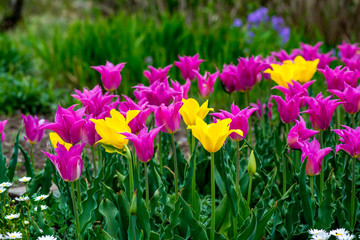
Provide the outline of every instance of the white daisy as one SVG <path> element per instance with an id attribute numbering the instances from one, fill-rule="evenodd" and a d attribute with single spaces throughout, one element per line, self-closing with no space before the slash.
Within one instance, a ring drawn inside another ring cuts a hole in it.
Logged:
<path id="1" fill-rule="evenodd" d="M 16 197 L 15 200 L 21 202 L 29 200 L 29 197 L 27 196 L 21 196 L 20 198 Z"/>
<path id="2" fill-rule="evenodd" d="M 2 182 L 4 183 L 0 183 L 0 187 L 4 188 L 7 187 L 11 187 L 12 185 L 12 183 L 10 182 Z"/>
<path id="3" fill-rule="evenodd" d="M 41 205 L 41 210 L 45 210 L 49 207 L 48 206 L 44 205 Z M 37 207 L 36 208 L 35 206 L 34 211 L 37 211 Z"/>
<path id="4" fill-rule="evenodd" d="M 56 240 L 56 238 L 55 237 L 51 235 L 52 236 L 48 235 L 45 235 L 47 236 L 41 236 L 38 238 L 36 239 L 39 240 Z"/>
<path id="5" fill-rule="evenodd" d="M 37 197 L 36 196 L 35 201 L 39 201 L 44 200 L 50 196 L 48 195 L 41 195 Z"/>
<path id="6" fill-rule="evenodd" d="M 315 235 L 312 235 L 311 239 L 314 240 L 327 240 L 329 239 L 331 235 L 328 233 L 324 231 L 325 232 L 321 232 Z"/>
<path id="7" fill-rule="evenodd" d="M 5 219 L 12 220 L 12 219 L 16 219 L 20 217 L 20 213 L 16 213 L 18 214 L 12 214 L 5 216 Z"/>
<path id="8" fill-rule="evenodd" d="M 30 222 L 25 220 L 24 223 L 26 225 L 30 224 L 28 223 Z"/>
<path id="9" fill-rule="evenodd" d="M 336 237 L 337 236 L 342 236 L 346 234 L 349 234 L 349 230 L 348 232 L 345 228 L 341 228 L 334 230 L 330 231 L 330 234 Z"/>
<path id="10" fill-rule="evenodd" d="M 322 229 L 318 230 L 320 229 L 311 229 L 307 231 L 309 232 L 308 233 L 312 235 L 317 235 L 321 233 L 327 233 Z"/>
<path id="11" fill-rule="evenodd" d="M 1 187 L 0 188 L 0 194 L 6 191 L 8 189 Z"/>
<path id="12" fill-rule="evenodd" d="M 355 238 L 355 235 L 347 234 L 342 235 L 344 236 L 337 236 L 337 239 L 340 240 L 351 240 Z"/>
<path id="13" fill-rule="evenodd" d="M 15 232 L 11 233 L 7 233 L 5 236 L 5 239 L 21 239 L 22 237 L 22 233 L 20 232 Z"/>
<path id="14" fill-rule="evenodd" d="M 31 177 L 23 177 L 19 179 L 20 182 L 25 183 L 29 182 L 31 179 Z"/>

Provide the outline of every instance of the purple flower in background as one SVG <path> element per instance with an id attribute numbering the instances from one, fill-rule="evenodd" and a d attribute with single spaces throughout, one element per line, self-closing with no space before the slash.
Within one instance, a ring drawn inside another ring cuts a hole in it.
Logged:
<path id="1" fill-rule="evenodd" d="M 247 18 L 247 22 L 249 23 L 250 27 L 253 25 L 257 26 L 261 23 L 263 22 L 267 22 L 269 19 L 268 13 L 268 9 L 264 7 L 262 7 L 249 14 Z"/>
<path id="2" fill-rule="evenodd" d="M 124 132 L 120 133 L 123 135 L 134 144 L 135 149 L 136 153 L 137 156 L 140 161 L 146 163 L 152 159 L 154 152 L 154 147 L 153 143 L 156 136 L 160 130 L 160 128 L 156 128 L 151 130 L 148 132 L 148 128 L 146 126 L 142 129 L 141 129 L 138 135 L 133 134 L 133 133 Z"/>
<path id="3" fill-rule="evenodd" d="M 348 59 L 343 58 L 342 60 L 349 69 L 355 71 L 360 71 L 360 55 L 354 55 L 354 56 Z"/>
<path id="4" fill-rule="evenodd" d="M 158 80 L 160 80 L 160 82 L 167 81 L 167 76 L 168 72 L 172 66 L 173 65 L 169 65 L 164 68 L 159 68 L 157 69 L 151 66 L 149 66 L 149 70 L 151 71 L 144 71 L 144 75 L 149 81 L 150 86 L 153 83 Z"/>
<path id="5" fill-rule="evenodd" d="M 320 93 L 315 97 L 317 98 L 307 97 L 306 100 L 309 107 L 308 110 L 307 110 L 302 113 L 307 113 L 309 114 L 309 118 L 312 124 L 313 129 L 317 130 L 318 131 L 326 130 L 330 125 L 333 114 L 336 109 L 341 103 L 337 99 L 331 100 L 331 96 L 324 98 L 323 97 L 321 93 Z"/>
<path id="6" fill-rule="evenodd" d="M 232 25 L 231 24 L 232 29 L 234 27 L 238 28 L 242 27 L 243 23 L 241 19 L 237 18 L 235 18 Z"/>
<path id="7" fill-rule="evenodd" d="M 342 104 L 344 109 L 347 113 L 353 114 L 357 113 L 360 109 L 360 86 L 355 88 L 345 83 L 345 87 L 344 91 L 341 91 L 334 89 L 328 91 L 332 93 L 335 95 L 340 98 Z"/>
<path id="8" fill-rule="evenodd" d="M 357 53 L 360 49 L 358 46 L 358 43 L 353 44 L 349 44 L 344 41 L 342 41 L 342 44 L 337 46 L 337 47 L 340 51 L 340 53 L 342 60 L 345 59 L 349 59 L 356 55 Z"/>
<path id="9" fill-rule="evenodd" d="M 328 147 L 323 149 L 320 149 L 320 145 L 318 141 L 314 138 L 315 139 L 311 142 L 304 142 L 306 143 L 301 146 L 302 153 L 301 160 L 302 163 L 307 157 L 306 173 L 307 175 L 312 176 L 318 175 L 321 171 L 323 158 L 330 152 L 332 151 L 332 149 Z"/>
<path id="10" fill-rule="evenodd" d="M 82 172 L 83 166 L 83 161 L 81 157 L 81 153 L 85 145 L 85 143 L 72 146 L 68 151 L 65 146 L 64 146 L 57 142 L 57 147 L 54 149 L 57 155 L 55 155 L 42 151 L 52 162 L 56 168 L 60 175 L 63 180 L 71 182 L 75 181 L 80 178 Z"/>
<path id="11" fill-rule="evenodd" d="M 332 69 L 327 66 L 326 65 L 325 69 L 319 69 L 319 70 L 324 76 L 326 80 L 327 88 L 330 90 L 335 89 L 341 91 L 345 90 L 345 83 L 353 87 L 357 87 L 357 82 L 360 76 L 360 72 L 350 70 L 346 67 L 340 68 L 343 66 L 338 66 L 334 69 Z"/>
<path id="12" fill-rule="evenodd" d="M 207 99 L 214 90 L 214 84 L 219 74 L 219 72 L 218 71 L 212 74 L 208 73 L 210 72 L 205 72 L 205 75 L 203 76 L 196 71 L 194 71 L 198 79 L 198 85 L 199 91 L 201 96 Z"/>
<path id="13" fill-rule="evenodd" d="M 271 22 L 274 29 L 280 32 L 282 30 L 285 25 L 284 23 L 284 19 L 282 17 L 278 16 L 272 16 L 271 18 Z"/>
<path id="14" fill-rule="evenodd" d="M 162 132 L 169 133 L 174 133 L 179 129 L 181 118 L 179 111 L 183 104 L 183 102 L 174 102 L 168 106 L 166 106 L 163 104 L 157 107 L 153 107 L 155 119 L 155 123 L 157 127 L 160 127 Z"/>
<path id="15" fill-rule="evenodd" d="M 282 41 L 283 44 L 287 43 L 289 41 L 291 33 L 291 31 L 289 27 L 285 27 L 283 28 L 278 32 L 280 37 L 281 37 Z"/>
<path id="16" fill-rule="evenodd" d="M 181 61 L 175 61 L 174 65 L 178 67 L 179 68 L 184 79 L 194 80 L 196 76 L 193 70 L 198 71 L 199 71 L 199 65 L 206 60 L 199 59 L 199 55 L 197 54 L 192 57 L 190 56 L 182 56 L 184 57 L 179 56 L 179 60 Z"/>
<path id="17" fill-rule="evenodd" d="M 360 126 L 355 129 L 343 125 L 344 129 L 337 129 L 333 130 L 340 138 L 339 142 L 343 143 L 336 146 L 336 153 L 341 150 L 345 151 L 347 153 L 354 158 L 358 158 L 359 160 L 360 154 Z"/>
<path id="18" fill-rule="evenodd" d="M 223 71 L 219 76 L 222 83 L 222 84 L 227 92 L 231 93 L 236 91 L 240 88 L 238 87 L 237 74 L 237 67 L 232 64 L 228 65 L 224 64 L 223 69 Z"/>
<path id="19" fill-rule="evenodd" d="M 106 60 L 106 65 L 94 66 L 90 67 L 96 70 L 100 73 L 104 88 L 108 91 L 113 91 L 117 89 L 121 82 L 121 77 L 120 73 L 122 69 L 126 63 L 121 63 L 114 66 L 111 62 L 107 61 Z"/>
<path id="20" fill-rule="evenodd" d="M 55 123 L 49 122 L 50 123 L 45 123 L 37 128 L 39 130 L 44 129 L 48 129 L 53 131 L 57 133 L 63 141 L 68 142 L 66 143 L 76 144 L 80 142 L 82 137 L 82 128 L 85 123 L 85 119 L 82 118 L 85 112 L 85 108 L 82 108 L 75 111 L 74 109 L 76 105 L 71 106 L 68 109 L 62 108 L 59 104 L 55 116 Z"/>
<path id="21" fill-rule="evenodd" d="M 285 101 L 280 97 L 272 94 L 272 98 L 277 102 L 278 106 L 278 110 L 280 118 L 283 123 L 290 123 L 295 122 L 299 115 L 300 109 L 299 111 L 300 99 L 298 96 L 295 96 L 289 100 Z"/>
<path id="22" fill-rule="evenodd" d="M 296 150 L 300 150 L 302 145 L 305 143 L 303 142 L 308 142 L 308 139 L 318 133 L 318 131 L 311 130 L 306 128 L 306 124 L 303 118 L 300 115 L 300 123 L 297 119 L 295 126 L 291 128 L 288 134 L 287 141 L 288 146 L 292 149 Z"/>
<path id="23" fill-rule="evenodd" d="M 5 138 L 4 128 L 8 121 L 9 120 L 2 120 L 4 121 L 0 121 L 0 130 L 1 138 L 1 142 L 3 142 Z"/>
<path id="24" fill-rule="evenodd" d="M 45 120 L 43 119 L 39 120 L 37 116 L 30 116 L 32 115 L 25 116 L 21 114 L 21 116 L 23 119 L 25 130 L 26 137 L 24 137 L 25 141 L 27 141 L 32 144 L 36 144 L 36 143 L 40 142 L 44 134 L 45 130 L 43 129 L 39 129 L 37 128 L 45 123 Z"/>
<path id="25" fill-rule="evenodd" d="M 249 125 L 248 120 L 252 113 L 256 111 L 258 109 L 256 108 L 250 108 L 248 107 L 242 110 L 237 106 L 233 103 L 231 106 L 231 112 L 223 111 L 225 110 L 220 110 L 221 113 L 212 113 L 211 115 L 221 120 L 228 118 L 232 119 L 231 123 L 230 124 L 230 130 L 236 129 L 240 129 L 243 133 L 243 137 L 237 133 L 232 133 L 228 136 L 233 140 L 236 141 L 240 141 L 244 139 L 245 139 L 249 129 Z"/>
<path id="26" fill-rule="evenodd" d="M 262 117 L 266 112 L 266 103 L 262 104 L 260 101 L 260 99 L 257 99 L 257 103 L 250 103 L 249 105 L 255 108 L 256 109 L 255 113 L 257 118 L 262 118 Z M 272 96 L 269 97 L 267 106 L 268 110 L 268 118 L 271 119 L 272 119 L 273 114 L 272 111 L 273 103 L 271 102 L 272 98 Z"/>

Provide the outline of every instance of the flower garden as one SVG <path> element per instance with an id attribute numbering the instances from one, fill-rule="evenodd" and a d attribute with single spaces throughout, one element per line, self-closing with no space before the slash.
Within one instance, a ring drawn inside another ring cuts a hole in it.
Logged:
<path id="1" fill-rule="evenodd" d="M 230 61 L 215 65 L 201 53 L 189 54 L 177 54 L 175 61 L 149 64 L 143 69 L 137 69 L 146 81 L 127 81 L 126 67 L 133 64 L 131 59 L 119 58 L 87 67 L 82 76 L 95 75 L 100 84 L 78 81 L 81 86 L 61 97 L 71 101 L 56 103 L 54 112 L 44 119 L 31 110 L 21 114 L 22 123 L 17 130 L 10 149 L 6 149 L 4 142 L 12 136 L 7 127 L 10 119 L 0 120 L 0 239 L 36 239 L 43 240 L 66 239 L 132 239 L 156 240 L 161 239 L 255 239 L 357 239 L 360 235 L 359 186 L 360 129 L 359 125 L 360 95 L 360 48 L 357 43 L 342 42 L 329 52 L 322 52 L 323 43 L 308 44 L 300 41 L 298 46 L 284 49 L 294 38 L 281 16 L 268 16 L 268 8 L 261 7 L 248 15 L 245 23 L 240 19 L 235 19 L 229 29 L 246 31 L 243 44 L 251 46 L 266 25 L 272 26 L 270 38 L 277 39 L 279 50 L 256 56 L 251 51 Z M 15 196 L 10 190 L 16 186 L 23 187 L 22 195 Z M 35 148 L 41 142 L 49 142 L 44 149 Z M 40 168 L 36 161 L 44 161 Z"/>

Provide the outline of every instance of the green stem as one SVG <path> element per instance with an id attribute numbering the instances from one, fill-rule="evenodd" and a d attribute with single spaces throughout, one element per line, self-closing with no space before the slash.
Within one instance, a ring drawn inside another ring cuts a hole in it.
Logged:
<path id="1" fill-rule="evenodd" d="M 127 160 L 128 158 L 129 172 L 129 180 L 130 188 L 129 199 L 133 198 L 132 197 L 132 196 L 134 189 L 134 179 L 133 164 L 131 155 L 130 151 L 126 145 L 125 144 L 125 149 L 127 153 L 126 154 Z"/>
<path id="2" fill-rule="evenodd" d="M 325 162 L 324 161 L 326 160 L 323 160 L 323 161 L 320 174 L 320 185 L 319 194 L 320 198 L 319 201 L 320 205 L 319 203 L 320 207 L 323 201 L 323 191 L 324 185 L 323 187 L 324 183 L 324 173 L 326 166 Z M 322 148 L 326 147 L 323 144 L 323 131 L 320 131 L 319 135 L 320 139 L 320 147 Z"/>
<path id="3" fill-rule="evenodd" d="M 356 158 L 352 158 L 352 184 L 351 201 L 351 229 L 353 232 L 355 225 L 356 221 L 355 210 L 355 182 L 356 184 L 355 170 Z"/>
<path id="4" fill-rule="evenodd" d="M 252 130 L 251 123 L 251 119 L 247 120 L 249 121 L 249 129 L 247 137 L 248 139 L 249 144 L 252 145 Z M 249 91 L 246 91 L 246 107 L 249 106 L 250 102 L 250 100 Z"/>
<path id="5" fill-rule="evenodd" d="M 250 176 L 248 190 L 247 203 L 249 207 L 250 205 L 251 195 L 252 185 L 253 177 L 250 173 Z"/>
<path id="6" fill-rule="evenodd" d="M 356 128 L 355 115 L 356 114 L 351 114 L 352 122 L 352 127 L 355 129 Z M 339 128 L 340 128 L 340 127 L 339 126 Z"/>
<path id="7" fill-rule="evenodd" d="M 149 186 L 148 173 L 147 164 L 145 161 L 144 165 L 145 164 L 144 168 L 145 170 L 145 174 L 146 190 L 146 207 L 148 211 L 149 209 Z"/>
<path id="8" fill-rule="evenodd" d="M 95 147 L 93 146 L 91 147 L 92 159 L 94 168 L 95 176 L 97 175 L 97 168 L 96 164 L 95 151 Z"/>
<path id="9" fill-rule="evenodd" d="M 340 109 L 338 106 L 336 109 L 336 116 L 337 128 L 340 129 L 341 121 Z"/>
<path id="10" fill-rule="evenodd" d="M 210 236 L 210 240 L 214 240 L 215 234 L 215 168 L 214 157 L 214 153 L 211 153 L 211 227 Z"/>
<path id="11" fill-rule="evenodd" d="M 75 197 L 75 189 L 74 182 L 69 183 L 71 184 L 71 189 L 72 201 L 74 214 L 75 218 L 76 228 L 76 239 L 80 239 L 80 229 L 78 215 L 76 202 Z"/>
<path id="12" fill-rule="evenodd" d="M 162 153 L 162 132 L 160 131 L 158 135 L 159 136 L 158 141 L 158 148 L 159 146 L 158 153 L 158 157 L 160 168 L 160 172 L 162 176 L 163 174 L 163 168 Z"/>
<path id="13" fill-rule="evenodd" d="M 283 159 L 283 194 L 287 193 L 286 192 L 286 185 L 287 179 L 286 181 L 287 169 L 287 162 L 285 157 L 283 153 L 282 157 Z M 290 125 L 291 124 L 286 124 L 285 127 L 286 128 L 284 136 L 284 140 L 286 143 L 286 138 L 289 131 Z"/>
<path id="14" fill-rule="evenodd" d="M 136 215 L 134 216 L 132 216 L 132 230 L 133 240 L 136 240 L 136 233 L 135 229 L 136 223 Z"/>
<path id="15" fill-rule="evenodd" d="M 195 199 L 196 183 L 196 157 L 194 156 L 192 156 L 193 162 L 193 167 L 194 165 L 192 176 L 192 188 L 191 192 L 192 202 L 193 207 L 194 205 Z M 191 154 L 195 153 L 194 152 L 195 144 L 195 138 L 192 134 L 192 150 Z"/>
<path id="16" fill-rule="evenodd" d="M 175 140 L 174 133 L 171 134 L 171 135 L 173 151 L 174 161 L 174 166 L 175 182 L 175 198 L 177 202 L 178 199 L 178 175 L 177 162 L 177 158 L 175 144 Z"/>
<path id="17" fill-rule="evenodd" d="M 312 198 L 314 198 L 314 183 L 313 178 L 315 177 L 311 176 L 308 178 L 310 178 L 310 182 L 311 192 Z"/>
<path id="18" fill-rule="evenodd" d="M 79 179 L 76 181 L 77 185 L 77 204 L 79 205 L 77 205 L 79 209 L 80 212 L 81 210 L 81 188 L 80 179 Z"/>
<path id="19" fill-rule="evenodd" d="M 33 168 L 34 173 L 35 171 L 35 165 L 33 153 L 33 144 L 31 144 L 30 147 L 30 157 Z"/>
<path id="20" fill-rule="evenodd" d="M 97 148 L 98 154 L 99 168 L 100 170 L 102 166 L 101 152 L 101 149 L 99 144 Z"/>
<path id="21" fill-rule="evenodd" d="M 240 146 L 239 141 L 236 141 L 236 190 L 239 195 L 240 193 L 239 179 L 240 169 Z"/>

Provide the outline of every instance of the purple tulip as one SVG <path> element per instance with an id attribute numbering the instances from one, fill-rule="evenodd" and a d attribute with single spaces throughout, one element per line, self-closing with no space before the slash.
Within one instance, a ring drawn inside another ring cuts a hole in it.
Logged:
<path id="1" fill-rule="evenodd" d="M 304 107 L 306 105 L 306 101 L 303 98 L 308 96 L 308 90 L 309 86 L 313 84 L 315 81 L 315 80 L 307 82 L 302 85 L 302 84 L 296 81 L 292 80 L 292 84 L 288 83 L 288 88 L 287 88 L 280 86 L 276 86 L 272 88 L 275 89 L 279 90 L 284 94 L 285 98 L 286 101 L 290 101 L 294 96 L 298 96 L 300 99 L 300 108 Z"/>
<path id="2" fill-rule="evenodd" d="M 157 127 L 161 127 L 161 131 L 167 133 L 174 133 L 179 129 L 181 118 L 181 114 L 180 116 L 179 110 L 183 104 L 182 102 L 174 102 L 168 106 L 166 106 L 163 104 L 157 107 L 152 108 L 154 109 L 155 123 Z"/>
<path id="3" fill-rule="evenodd" d="M 160 82 L 167 81 L 167 76 L 168 72 L 172 66 L 173 65 L 169 65 L 164 68 L 159 68 L 157 69 L 151 66 L 149 66 L 149 70 L 151 71 L 147 71 L 147 70 L 143 72 L 144 76 L 149 80 L 150 85 L 155 82 L 155 81 L 160 80 Z"/>
<path id="4" fill-rule="evenodd" d="M 109 91 L 113 91 L 117 89 L 119 86 L 121 82 L 121 75 L 120 73 L 126 63 L 121 63 L 114 66 L 111 62 L 107 61 L 106 60 L 106 65 L 94 66 L 90 67 L 98 71 L 101 75 L 102 82 L 105 90 Z"/>
<path id="5" fill-rule="evenodd" d="M 175 90 L 169 86 L 168 82 L 161 82 L 158 80 L 148 87 L 145 86 L 140 84 L 134 87 L 136 90 L 134 91 L 134 95 L 138 101 L 140 101 L 144 99 L 146 99 L 149 105 L 152 105 L 159 106 L 162 104 L 166 104 L 164 105 L 168 106 L 173 98 L 174 96 L 177 100 L 181 98 L 183 93 Z"/>
<path id="6" fill-rule="evenodd" d="M 277 102 L 278 106 L 278 110 L 280 118 L 283 123 L 291 123 L 296 121 L 296 120 L 299 116 L 300 97 L 299 96 L 295 96 L 289 100 L 285 101 L 280 97 L 272 94 L 272 98 Z"/>
<path id="7" fill-rule="evenodd" d="M 5 137 L 4 128 L 8 121 L 9 120 L 2 120 L 4 121 L 0 121 L 0 127 L 1 141 L 2 143 L 5 139 Z"/>
<path id="8" fill-rule="evenodd" d="M 232 93 L 238 90 L 237 72 L 237 68 L 233 64 L 227 65 L 224 64 L 223 68 L 223 72 L 219 75 L 220 81 L 221 79 L 222 84 L 227 92 Z"/>
<path id="9" fill-rule="evenodd" d="M 85 143 L 72 146 L 68 151 L 65 146 L 64 146 L 57 142 L 57 148 L 55 148 L 56 155 L 55 155 L 42 151 L 52 162 L 55 166 L 60 175 L 64 181 L 73 182 L 80 178 L 82 172 L 83 166 L 83 161 L 81 157 L 81 153 L 85 145 Z"/>
<path id="10" fill-rule="evenodd" d="M 236 141 L 240 141 L 244 139 L 245 139 L 249 129 L 249 125 L 248 120 L 252 113 L 256 111 L 258 109 L 256 108 L 250 108 L 248 107 L 242 110 L 237 106 L 233 103 L 231 106 L 231 112 L 223 111 L 225 110 L 220 110 L 221 113 L 216 113 L 210 114 L 213 116 L 221 120 L 228 118 L 232 119 L 231 123 L 230 124 L 230 130 L 235 129 L 239 129 L 243 132 L 243 136 L 240 135 L 236 133 L 232 133 L 228 136 L 233 140 Z"/>
<path id="11" fill-rule="evenodd" d="M 320 93 L 315 97 L 317 98 L 307 97 L 306 99 L 309 109 L 303 112 L 304 113 L 308 113 L 310 117 L 309 118 L 312 124 L 313 129 L 317 130 L 318 131 L 326 130 L 330 125 L 333 114 L 336 109 L 341 103 L 337 99 L 333 100 L 330 100 L 331 96 L 324 98 L 323 97 L 321 93 Z"/>
<path id="12" fill-rule="evenodd" d="M 205 75 L 203 76 L 196 71 L 194 71 L 194 72 L 198 79 L 198 86 L 201 97 L 208 98 L 213 91 L 214 89 L 214 84 L 219 74 L 219 72 L 218 71 L 212 74 L 208 73 L 210 72 L 205 72 Z"/>
<path id="13" fill-rule="evenodd" d="M 85 121 L 83 128 L 82 140 L 83 142 L 88 144 L 88 146 L 92 147 L 96 145 L 97 141 L 101 140 L 101 139 L 100 135 L 96 132 L 95 125 L 90 119 L 96 119 L 96 118 L 88 116 Z"/>
<path id="14" fill-rule="evenodd" d="M 343 59 L 349 59 L 353 57 L 360 49 L 358 46 L 358 43 L 352 44 L 347 44 L 346 42 L 342 41 L 342 44 L 337 46 L 337 47 L 340 51 L 341 57 Z"/>
<path id="15" fill-rule="evenodd" d="M 199 71 L 199 65 L 206 60 L 199 59 L 199 55 L 197 54 L 192 57 L 190 56 L 185 56 L 183 57 L 179 56 L 179 60 L 181 61 L 175 61 L 174 65 L 178 67 L 179 68 L 184 79 L 194 80 L 196 76 L 193 70 L 198 71 Z"/>
<path id="16" fill-rule="evenodd" d="M 171 80 L 172 87 L 175 91 L 180 92 L 181 92 L 181 96 L 177 96 L 176 99 L 176 101 L 181 101 L 183 99 L 188 99 L 188 93 L 191 85 L 191 81 L 188 79 L 186 79 L 186 81 L 184 85 L 181 85 L 178 81 L 174 80 L 176 81 Z"/>
<path id="17" fill-rule="evenodd" d="M 40 129 L 48 129 L 53 131 L 57 133 L 63 141 L 68 142 L 66 143 L 76 144 L 80 142 L 82 137 L 82 128 L 85 123 L 85 119 L 82 118 L 86 109 L 82 108 L 77 110 L 73 110 L 76 105 L 74 105 L 66 109 L 63 108 L 59 105 L 55 115 L 55 122 L 53 123 L 49 122 L 42 125 L 37 128 Z"/>
<path id="18" fill-rule="evenodd" d="M 311 130 L 306 128 L 306 124 L 303 118 L 300 115 L 300 123 L 297 119 L 295 126 L 291 128 L 288 134 L 287 141 L 288 146 L 292 149 L 296 150 L 300 150 L 302 145 L 306 142 L 308 142 L 309 138 L 313 136 L 319 132 L 317 131 Z"/>
<path id="19" fill-rule="evenodd" d="M 272 52 L 271 55 L 272 56 L 276 58 L 281 62 L 285 61 L 286 60 L 291 60 L 293 61 L 298 54 L 297 52 L 293 52 L 289 54 L 284 50 L 282 49 L 278 52 Z"/>
<path id="20" fill-rule="evenodd" d="M 43 129 L 39 129 L 37 128 L 45 123 L 45 120 L 43 119 L 39 120 L 37 116 L 30 116 L 32 115 L 25 116 L 21 114 L 22 117 L 24 122 L 25 131 L 26 137 L 24 137 L 25 141 L 27 141 L 32 144 L 36 144 L 36 143 L 40 142 L 44 134 L 45 130 Z"/>
<path id="21" fill-rule="evenodd" d="M 151 160 L 153 156 L 154 152 L 154 147 L 153 143 L 156 136 L 160 130 L 162 128 L 157 128 L 153 129 L 148 132 L 148 128 L 144 127 L 139 133 L 140 134 L 136 135 L 132 133 L 125 132 L 121 133 L 123 135 L 133 143 L 134 145 L 137 156 L 140 161 L 145 163 Z"/>
<path id="22" fill-rule="evenodd" d="M 149 108 L 147 103 L 143 103 L 139 105 L 135 103 L 132 99 L 124 95 L 123 96 L 125 99 L 125 101 L 119 103 L 119 112 L 125 117 L 126 117 L 126 113 L 130 110 L 140 110 L 139 114 L 128 123 L 132 133 L 138 134 L 141 129 L 146 125 L 146 123 L 148 116 L 154 111 L 150 108 Z"/>
<path id="23" fill-rule="evenodd" d="M 343 107 L 346 112 L 352 114 L 353 114 L 357 113 L 360 109 L 360 86 L 355 88 L 345 83 L 345 87 L 344 91 L 335 90 L 335 89 L 328 91 L 339 97 L 342 102 Z"/>
<path id="24" fill-rule="evenodd" d="M 240 85 L 239 90 L 242 91 L 247 91 L 251 90 L 256 83 L 257 81 L 257 77 L 260 72 L 271 67 L 270 66 L 269 64 L 262 63 L 255 60 L 254 56 L 250 57 L 252 58 L 239 58 L 238 61 L 237 72 L 238 84 Z"/>
<path id="25" fill-rule="evenodd" d="M 332 151 L 332 149 L 328 147 L 323 149 L 320 149 L 320 145 L 318 141 L 314 138 L 315 139 L 311 142 L 306 142 L 302 145 L 301 149 L 302 151 L 301 162 L 303 162 L 306 158 L 307 156 L 306 174 L 310 176 L 314 176 L 320 174 L 321 171 L 323 158 L 330 152 Z"/>
<path id="26" fill-rule="evenodd" d="M 109 95 L 109 93 L 108 92 L 103 95 L 102 90 L 100 86 L 96 85 L 93 89 L 89 90 L 84 88 L 82 92 L 76 89 L 75 90 L 76 94 L 72 94 L 71 96 L 80 101 L 86 110 L 85 113 L 89 115 L 91 114 L 95 117 L 97 117 L 105 111 L 110 110 L 108 106 L 112 101 L 113 98 L 117 96 L 113 95 Z"/>
<path id="27" fill-rule="evenodd" d="M 354 55 L 352 58 L 346 59 L 342 59 L 342 60 L 349 69 L 355 71 L 360 71 L 360 54 L 358 54 Z"/>
<path id="28" fill-rule="evenodd" d="M 257 103 L 250 103 L 249 105 L 255 108 L 256 109 L 255 113 L 257 118 L 262 118 L 262 117 L 266 112 L 266 106 L 268 109 L 268 118 L 271 119 L 272 119 L 273 114 L 272 111 L 273 103 L 271 102 L 272 98 L 272 96 L 270 96 L 270 98 L 268 100 L 268 104 L 264 103 L 263 105 L 260 101 L 260 99 L 257 99 Z"/>
<path id="29" fill-rule="evenodd" d="M 308 44 L 300 43 L 301 47 L 300 54 L 306 60 L 313 61 L 311 60 L 319 59 L 318 68 L 319 69 L 323 69 L 327 66 L 334 60 L 337 58 L 330 55 L 332 54 L 331 52 L 324 54 L 320 53 L 319 50 L 320 46 L 324 43 L 320 42 L 319 42 L 314 46 Z"/>
<path id="30" fill-rule="evenodd" d="M 355 129 L 343 125 L 344 129 L 338 129 L 332 130 L 338 135 L 339 135 L 340 139 L 339 141 L 343 143 L 338 145 L 336 147 L 336 153 L 341 150 L 342 150 L 349 154 L 351 157 L 360 159 L 360 126 Z"/>
<path id="31" fill-rule="evenodd" d="M 345 67 L 341 69 L 341 66 L 338 66 L 334 69 L 332 69 L 327 66 L 324 70 L 320 69 L 319 70 L 324 76 L 326 80 L 327 87 L 330 91 L 331 90 L 335 89 L 340 91 L 344 91 L 345 87 L 345 83 L 349 84 L 350 86 L 355 87 L 357 86 L 357 82 L 360 76 L 360 72 L 356 71 L 352 71 Z"/>

